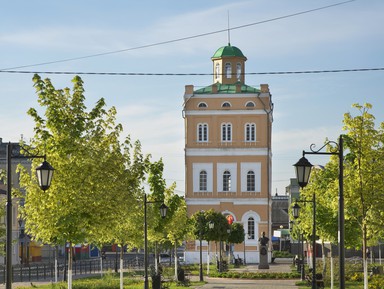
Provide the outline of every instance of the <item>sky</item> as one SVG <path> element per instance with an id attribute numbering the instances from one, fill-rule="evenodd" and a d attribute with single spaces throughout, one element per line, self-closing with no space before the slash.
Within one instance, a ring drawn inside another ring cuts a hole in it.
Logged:
<path id="1" fill-rule="evenodd" d="M 4 142 L 18 142 L 21 136 L 27 141 L 34 135 L 32 119 L 26 113 L 29 108 L 38 106 L 32 80 L 33 74 L 16 72 L 38 72 L 44 78 L 50 78 L 56 88 L 71 87 L 74 75 L 50 74 L 45 72 L 139 73 L 208 74 L 204 75 L 80 75 L 84 82 L 87 107 L 91 109 L 100 98 L 105 98 L 108 107 L 116 106 L 118 121 L 124 128 L 123 136 L 130 135 L 133 140 L 141 140 L 143 153 L 152 155 L 152 160 L 163 158 L 165 165 L 164 176 L 168 184 L 176 182 L 178 193 L 184 194 L 184 122 L 182 113 L 185 85 L 204 86 L 212 84 L 212 57 L 217 49 L 230 43 L 240 49 L 246 57 L 246 84 L 257 87 L 261 84 L 269 84 L 274 106 L 272 136 L 272 194 L 284 195 L 290 179 L 295 177 L 292 167 L 313 142 L 319 149 L 326 139 L 337 140 L 342 131 L 344 113 L 350 112 L 354 115 L 359 112 L 351 106 L 355 103 L 374 105 L 371 111 L 378 124 L 384 120 L 384 70 L 328 73 L 264 74 L 270 72 L 349 70 L 384 67 L 384 1 L 307 0 L 201 1 L 165 0 L 161 1 L 97 0 L 73 0 L 59 1 L 43 0 L 29 1 L 2 1 L 0 13 L 0 136 Z M 309 159 L 312 164 L 324 164 L 330 159 L 326 156 L 317 157 L 310 155 Z"/>

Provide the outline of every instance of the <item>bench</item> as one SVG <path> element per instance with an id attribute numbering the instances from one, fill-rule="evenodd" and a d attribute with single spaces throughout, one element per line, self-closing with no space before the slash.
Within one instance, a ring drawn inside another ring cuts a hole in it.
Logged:
<path id="1" fill-rule="evenodd" d="M 323 276 L 321 273 L 317 273 L 316 276 L 316 288 L 323 288 L 325 287 L 324 283 Z M 312 283 L 312 274 L 309 274 L 305 275 L 305 280 L 307 281 L 308 285 L 311 285 Z"/>
<path id="2" fill-rule="evenodd" d="M 242 259 L 238 257 L 239 258 L 235 258 L 234 261 L 234 266 L 237 268 L 241 266 L 242 264 L 243 266 L 243 260 Z"/>

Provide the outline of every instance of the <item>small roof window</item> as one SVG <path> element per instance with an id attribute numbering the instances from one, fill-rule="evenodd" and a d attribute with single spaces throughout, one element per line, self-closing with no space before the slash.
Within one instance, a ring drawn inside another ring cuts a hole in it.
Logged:
<path id="1" fill-rule="evenodd" d="M 208 107 L 206 103 L 204 102 L 200 102 L 198 105 L 199 108 L 204 108 Z"/>
<path id="2" fill-rule="evenodd" d="M 223 108 L 227 108 L 231 107 L 231 104 L 228 102 L 224 102 L 222 105 Z"/>
<path id="3" fill-rule="evenodd" d="M 255 107 L 255 103 L 252 101 L 248 101 L 245 106 L 248 108 L 250 108 Z"/>

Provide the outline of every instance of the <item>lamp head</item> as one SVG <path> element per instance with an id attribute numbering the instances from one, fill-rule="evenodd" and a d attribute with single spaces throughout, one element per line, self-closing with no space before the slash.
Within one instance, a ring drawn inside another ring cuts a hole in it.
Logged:
<path id="1" fill-rule="evenodd" d="M 50 187 L 54 170 L 54 169 L 45 159 L 36 169 L 37 176 L 40 188 L 44 191 L 45 191 Z"/>
<path id="2" fill-rule="evenodd" d="M 294 163 L 295 168 L 296 176 L 298 183 L 301 188 L 304 188 L 308 183 L 311 171 L 312 165 L 304 156 L 295 164 Z"/>
<path id="3" fill-rule="evenodd" d="M 293 212 L 293 216 L 295 220 L 296 219 L 299 217 L 299 212 L 301 207 L 300 207 L 296 202 L 292 208 Z"/>
<path id="4" fill-rule="evenodd" d="M 160 214 L 163 219 L 165 218 L 167 213 L 168 207 L 163 203 L 160 207 Z"/>

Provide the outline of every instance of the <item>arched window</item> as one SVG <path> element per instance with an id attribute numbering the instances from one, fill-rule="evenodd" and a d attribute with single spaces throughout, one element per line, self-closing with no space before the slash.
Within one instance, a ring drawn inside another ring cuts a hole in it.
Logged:
<path id="1" fill-rule="evenodd" d="M 251 217 L 249 218 L 248 219 L 247 225 L 248 229 L 248 239 L 253 240 L 255 240 L 255 221 L 253 217 Z"/>
<path id="2" fill-rule="evenodd" d="M 225 192 L 229 192 L 231 189 L 231 175 L 229 171 L 225 171 L 223 174 L 223 191 Z"/>
<path id="3" fill-rule="evenodd" d="M 220 64 L 218 63 L 216 63 L 215 68 L 215 77 L 217 80 L 220 76 Z"/>
<path id="4" fill-rule="evenodd" d="M 200 142 L 208 142 L 208 124 L 204 123 L 202 124 L 198 124 L 197 137 L 197 141 Z"/>
<path id="5" fill-rule="evenodd" d="M 241 77 L 241 73 L 242 69 L 241 63 L 237 63 L 236 70 L 237 80 L 239 81 Z"/>
<path id="6" fill-rule="evenodd" d="M 207 104 L 203 102 L 200 102 L 198 105 L 199 108 L 206 108 L 207 106 Z"/>
<path id="7" fill-rule="evenodd" d="M 231 142 L 231 138 L 232 132 L 231 127 L 231 123 L 225 123 L 223 124 L 222 125 L 222 141 L 225 142 Z"/>
<path id="8" fill-rule="evenodd" d="M 253 172 L 252 170 L 247 172 L 247 191 L 250 192 L 254 192 L 255 190 L 255 175 L 254 170 Z"/>
<path id="9" fill-rule="evenodd" d="M 245 141 L 248 142 L 255 142 L 256 140 L 256 125 L 253 123 L 249 123 L 245 124 Z"/>
<path id="10" fill-rule="evenodd" d="M 224 102 L 222 105 L 223 108 L 227 108 L 231 107 L 231 104 L 228 102 Z"/>
<path id="11" fill-rule="evenodd" d="M 199 175 L 199 190 L 202 191 L 207 191 L 207 172 L 204 170 L 202 170 Z"/>
<path id="12" fill-rule="evenodd" d="M 251 101 L 250 101 L 246 103 L 246 107 L 249 108 L 255 107 L 255 103 Z"/>
<path id="13" fill-rule="evenodd" d="M 232 67 L 230 63 L 226 63 L 225 66 L 225 70 L 226 78 L 231 78 L 232 76 Z"/>

